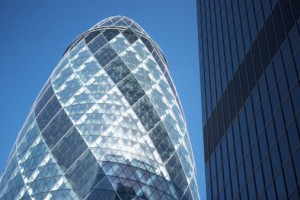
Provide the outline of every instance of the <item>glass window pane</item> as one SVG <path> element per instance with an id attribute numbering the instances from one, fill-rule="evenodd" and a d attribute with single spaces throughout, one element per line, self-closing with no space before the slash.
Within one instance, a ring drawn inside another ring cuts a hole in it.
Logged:
<path id="1" fill-rule="evenodd" d="M 115 59 L 104 68 L 107 73 L 116 84 L 120 81 L 126 76 L 130 73 L 130 71 L 122 60 L 118 57 Z"/>
<path id="2" fill-rule="evenodd" d="M 98 61 L 103 68 L 106 65 L 117 56 L 117 54 L 112 47 L 108 44 L 107 44 L 94 55 L 95 57 Z"/>
<path id="3" fill-rule="evenodd" d="M 141 86 L 140 85 L 137 81 L 135 77 L 131 74 L 128 76 L 122 81 L 118 84 L 118 87 L 129 103 L 131 105 L 132 105 L 140 99 L 145 93 Z"/>

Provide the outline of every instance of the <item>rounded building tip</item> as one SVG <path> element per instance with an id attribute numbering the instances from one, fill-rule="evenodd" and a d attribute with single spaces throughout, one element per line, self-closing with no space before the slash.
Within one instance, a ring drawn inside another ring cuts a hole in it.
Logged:
<path id="1" fill-rule="evenodd" d="M 134 31 L 139 32 L 143 34 L 147 35 L 145 31 L 133 20 L 125 16 L 117 15 L 118 16 L 113 16 L 106 18 L 103 20 L 102 20 L 92 27 L 90 30 L 97 28 L 106 28 L 110 27 L 121 28 L 129 28 L 129 27 Z"/>

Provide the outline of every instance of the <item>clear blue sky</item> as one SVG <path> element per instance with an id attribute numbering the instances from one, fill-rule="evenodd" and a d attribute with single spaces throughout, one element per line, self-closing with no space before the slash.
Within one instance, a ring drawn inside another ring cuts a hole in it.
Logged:
<path id="1" fill-rule="evenodd" d="M 197 175 L 200 195 L 202 199 L 206 199 L 205 188 L 204 159 L 202 134 L 199 69 L 196 12 L 196 0 L 117 0 L 102 1 L 98 0 L 81 1 L 77 0 L 67 1 L 58 0 L 44 1 L 37 1 L 29 0 L 25 1 L 7 0 L 0 0 L 0 56 L 1 60 L 0 69 L 0 128 L 0 174 L 2 172 L 11 149 L 34 101 L 45 82 L 59 61 L 65 49 L 77 36 L 99 21 L 107 17 L 117 15 L 124 15 L 136 21 L 162 49 L 168 61 L 171 74 L 174 81 L 182 103 L 194 152 L 197 168 Z"/>

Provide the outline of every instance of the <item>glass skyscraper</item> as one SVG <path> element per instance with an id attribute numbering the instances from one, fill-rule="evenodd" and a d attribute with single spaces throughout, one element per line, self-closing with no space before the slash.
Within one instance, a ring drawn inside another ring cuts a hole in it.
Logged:
<path id="1" fill-rule="evenodd" d="M 300 185 L 300 142 L 299 138 L 300 126 L 300 39 L 299 35 L 300 25 L 300 0 L 226 0 L 222 1 L 214 0 L 197 0 L 201 81 L 204 147 L 205 155 L 206 190 L 208 199 L 299 199 Z"/>
<path id="2" fill-rule="evenodd" d="M 82 34 L 69 46 L 35 101 L 14 145 L 5 169 L 0 179 L 0 199 L 107 199 L 156 199 L 198 200 L 199 196 L 196 182 L 194 159 L 184 116 L 179 99 L 168 69 L 166 60 L 161 50 L 139 25 L 130 19 L 120 16 L 108 18 L 100 22 Z"/>

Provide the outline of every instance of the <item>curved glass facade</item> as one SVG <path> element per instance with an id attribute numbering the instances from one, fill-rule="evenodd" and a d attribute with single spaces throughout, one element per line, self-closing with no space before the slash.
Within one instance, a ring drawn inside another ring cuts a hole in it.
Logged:
<path id="1" fill-rule="evenodd" d="M 166 60 L 160 49 L 149 37 L 141 27 L 130 19 L 120 16 L 105 19 L 81 35 L 68 47 L 59 63 L 46 83 L 35 102 L 26 121 L 19 134 L 0 180 L 0 199 L 154 199 L 199 199 L 195 174 L 195 164 L 184 117 L 179 100 L 168 70 Z"/>

